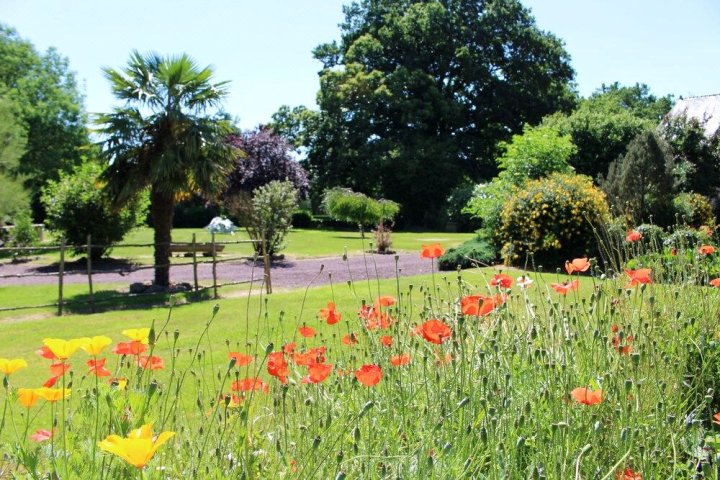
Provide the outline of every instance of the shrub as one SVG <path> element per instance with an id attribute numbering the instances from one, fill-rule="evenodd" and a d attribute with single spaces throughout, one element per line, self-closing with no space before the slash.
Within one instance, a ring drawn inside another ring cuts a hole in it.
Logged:
<path id="1" fill-rule="evenodd" d="M 30 247 L 38 243 L 38 234 L 32 222 L 32 219 L 28 211 L 23 211 L 23 212 L 16 214 L 14 220 L 14 227 L 9 234 L 10 244 L 14 247 Z M 14 252 L 13 257 L 23 257 L 30 254 L 29 250 L 19 250 Z"/>
<path id="2" fill-rule="evenodd" d="M 174 208 L 173 221 L 173 228 L 202 228 L 208 225 L 213 218 L 220 215 L 220 208 L 216 205 L 209 205 L 207 201 L 198 195 L 193 195 L 192 198 L 177 203 Z"/>
<path id="3" fill-rule="evenodd" d="M 338 220 L 351 222 L 357 224 L 362 235 L 366 226 L 377 225 L 381 222 L 390 221 L 396 216 L 399 211 L 400 207 L 398 203 L 388 200 L 382 199 L 378 200 L 368 197 L 361 193 L 354 192 L 349 189 L 339 188 L 335 188 L 330 190 L 326 191 L 323 202 L 326 212 L 332 217 Z"/>
<path id="4" fill-rule="evenodd" d="M 496 245 L 501 245 L 501 255 L 507 263 L 517 262 L 527 254 L 533 254 L 538 262 L 561 262 L 566 259 L 586 255 L 593 255 L 597 250 L 593 226 L 605 223 L 609 216 L 609 210 L 603 193 L 593 185 L 590 177 L 556 173 L 547 178 L 529 182 L 514 195 L 503 207 L 500 218 L 500 227 L 495 234 Z"/>
<path id="5" fill-rule="evenodd" d="M 441 270 L 454 270 L 459 267 L 464 269 L 477 266 L 478 264 L 493 264 L 496 258 L 497 253 L 491 244 L 479 237 L 477 237 L 463 243 L 457 247 L 448 249 L 438 260 L 438 268 Z"/>
<path id="6" fill-rule="evenodd" d="M 313 224 L 313 217 L 311 212 L 306 210 L 298 210 L 293 213 L 292 218 L 292 226 L 296 228 L 312 228 Z"/>
<path id="7" fill-rule="evenodd" d="M 714 223 L 714 214 L 709 200 L 704 196 L 697 193 L 682 193 L 673 198 L 673 209 L 676 215 L 680 217 L 680 220 L 692 227 L 696 228 L 703 225 L 712 226 Z"/>
<path id="8" fill-rule="evenodd" d="M 47 212 L 46 225 L 58 237 L 64 238 L 68 244 L 78 246 L 86 244 L 88 234 L 92 236 L 92 244 L 97 246 L 92 249 L 92 257 L 98 259 L 109 251 L 109 245 L 119 241 L 131 230 L 142 223 L 147 213 L 147 197 L 139 197 L 119 210 L 113 210 L 109 200 L 102 191 L 103 187 L 98 178 L 103 169 L 97 164 L 89 162 L 77 167 L 70 173 L 61 173 L 58 181 L 50 181 L 43 190 L 41 200 Z M 75 247 L 74 254 L 85 253 L 85 248 Z"/>
<path id="9" fill-rule="evenodd" d="M 231 213 L 238 218 L 241 224 L 247 231 L 250 238 L 257 241 L 254 245 L 255 252 L 259 255 L 263 253 L 261 240 L 266 239 L 267 254 L 273 256 L 285 247 L 284 241 L 285 237 L 292 226 L 292 216 L 297 206 L 297 200 L 298 192 L 291 182 L 272 181 L 253 191 L 252 196 L 244 192 L 240 192 L 226 199 L 226 204 Z"/>

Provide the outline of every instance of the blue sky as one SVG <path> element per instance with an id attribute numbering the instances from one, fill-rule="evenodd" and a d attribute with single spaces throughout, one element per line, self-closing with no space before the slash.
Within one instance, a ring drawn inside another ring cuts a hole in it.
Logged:
<path id="1" fill-rule="evenodd" d="M 69 59 L 71 67 L 77 74 L 88 112 L 108 112 L 115 102 L 100 69 L 105 66 L 119 68 L 125 64 L 131 50 L 154 51 L 163 54 L 189 53 L 201 66 L 215 66 L 217 80 L 231 80 L 230 94 L 225 110 L 238 119 L 242 128 L 250 128 L 268 120 L 281 104 L 314 106 L 318 86 L 317 73 L 321 65 L 312 58 L 311 51 L 318 44 L 338 38 L 344 0 L 209 0 L 203 1 L 171 0 L 1 0 L 0 21 L 17 29 L 20 35 L 42 50 L 52 46 Z M 523 0 L 524 5 L 531 8 L 539 26 L 563 39 L 571 56 L 579 92 L 586 97 L 602 84 L 617 81 L 623 84 L 645 83 L 658 95 L 670 94 L 686 96 L 720 93 L 720 2 L 716 0 Z"/>

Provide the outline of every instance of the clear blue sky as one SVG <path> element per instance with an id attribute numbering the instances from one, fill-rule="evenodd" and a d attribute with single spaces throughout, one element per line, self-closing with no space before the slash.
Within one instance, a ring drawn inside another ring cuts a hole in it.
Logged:
<path id="1" fill-rule="evenodd" d="M 131 50 L 154 51 L 163 54 L 189 53 L 201 66 L 215 66 L 217 80 L 231 80 L 231 93 L 225 108 L 246 129 L 268 120 L 281 104 L 315 106 L 320 64 L 312 58 L 311 51 L 317 44 L 339 38 L 338 24 L 342 19 L 342 0 L 172 0 L 0 0 L 0 21 L 17 29 L 20 35 L 42 50 L 52 46 L 69 59 L 71 67 L 77 74 L 88 112 L 107 112 L 115 102 L 100 69 L 104 66 L 119 68 L 125 64 Z M 602 84 L 617 81 L 623 84 L 647 83 L 654 94 L 684 96 L 720 93 L 720 0 L 523 0 L 524 4 L 532 9 L 539 27 L 563 39 L 571 56 L 579 92 L 586 97 Z"/>

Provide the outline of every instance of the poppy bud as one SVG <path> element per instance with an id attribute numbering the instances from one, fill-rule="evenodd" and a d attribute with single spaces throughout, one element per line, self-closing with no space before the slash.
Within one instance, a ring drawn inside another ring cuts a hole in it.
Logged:
<path id="1" fill-rule="evenodd" d="M 265 352 L 266 354 L 270 354 L 273 350 L 274 349 L 274 345 L 271 341 L 266 347 Z"/>
<path id="2" fill-rule="evenodd" d="M 622 441 L 626 441 L 628 432 L 629 431 L 625 428 L 623 428 L 620 433 L 620 437 Z"/>
<path id="3" fill-rule="evenodd" d="M 236 357 L 231 357 L 231 358 L 228 365 L 228 371 L 232 369 L 235 365 L 237 362 L 237 361 Z"/>
<path id="4" fill-rule="evenodd" d="M 636 352 L 632 352 L 634 353 L 631 353 L 631 360 L 634 366 L 637 367 L 638 367 L 640 360 L 640 354 Z"/>
<path id="5" fill-rule="evenodd" d="M 336 475 L 335 480 L 344 480 L 346 478 L 346 474 L 343 472 L 341 471 Z"/>
<path id="6" fill-rule="evenodd" d="M 603 426 L 601 422 L 600 421 L 596 421 L 593 428 L 596 433 L 598 433 L 602 432 L 603 428 Z"/>
<path id="7" fill-rule="evenodd" d="M 516 445 L 516 449 L 519 449 L 523 447 L 525 443 L 526 440 L 525 437 L 521 436 L 517 438 Z"/>
<path id="8" fill-rule="evenodd" d="M 313 449 L 317 449 L 321 442 L 321 438 L 318 436 L 314 439 L 312 447 Z"/>
<path id="9" fill-rule="evenodd" d="M 483 442 L 487 442 L 488 436 L 487 429 L 484 427 L 482 427 L 480 431 L 480 440 Z"/>
<path id="10" fill-rule="evenodd" d="M 633 383 L 634 382 L 630 379 L 626 379 L 624 385 L 625 391 L 628 392 L 632 389 Z"/>
<path id="11" fill-rule="evenodd" d="M 361 436 L 360 430 L 358 426 L 355 426 L 353 430 L 353 436 L 356 442 L 357 442 L 360 440 Z"/>
<path id="12" fill-rule="evenodd" d="M 344 457 L 344 453 L 341 449 L 337 454 L 336 457 L 336 461 L 338 464 L 341 463 Z"/>

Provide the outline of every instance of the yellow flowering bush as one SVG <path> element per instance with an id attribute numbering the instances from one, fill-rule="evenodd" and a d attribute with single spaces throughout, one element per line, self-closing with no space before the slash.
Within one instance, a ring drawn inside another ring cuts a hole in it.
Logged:
<path id="1" fill-rule="evenodd" d="M 597 247 L 592 227 L 605 222 L 609 216 L 609 210 L 604 193 L 594 186 L 590 178 L 582 175 L 555 173 L 548 177 L 528 182 L 513 195 L 503 206 L 500 217 L 500 224 L 494 235 L 495 244 L 502 246 L 501 255 L 507 263 L 524 262 L 527 254 L 532 253 L 538 262 L 550 262 L 594 254 Z"/>

